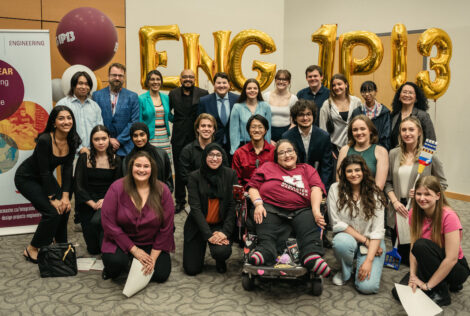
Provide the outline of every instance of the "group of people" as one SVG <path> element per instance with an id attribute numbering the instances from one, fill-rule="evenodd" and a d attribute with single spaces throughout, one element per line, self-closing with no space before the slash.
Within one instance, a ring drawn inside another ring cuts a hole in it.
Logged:
<path id="1" fill-rule="evenodd" d="M 447 186 L 442 164 L 436 154 L 417 182 L 418 158 L 425 139 L 436 139 L 425 96 L 420 88 L 409 81 L 396 91 L 391 110 L 376 100 L 377 86 L 373 81 L 365 81 L 360 89 L 364 102 L 350 94 L 349 83 L 343 74 L 332 75 L 329 89 L 322 84 L 322 69 L 314 64 L 305 71 L 308 86 L 295 95 L 290 92 L 291 72 L 280 69 L 275 76 L 275 89 L 263 95 L 256 79 L 247 79 L 240 95 L 231 92 L 228 74 L 218 72 L 213 78 L 214 94 L 195 86 L 195 73 L 186 68 L 180 75 L 180 86 L 167 95 L 162 93 L 163 75 L 157 70 L 150 71 L 144 81 L 148 91 L 140 96 L 124 88 L 125 66 L 113 63 L 109 69 L 109 86 L 90 95 L 92 80 L 86 72 L 78 72 L 72 77 L 69 95 L 58 102 L 51 112 L 45 130 L 39 135 L 34 153 L 16 170 L 15 185 L 43 216 L 33 237 L 23 254 L 28 261 L 37 262 L 38 249 L 54 242 L 66 242 L 71 195 L 75 192 L 76 220 L 81 223 L 88 253 L 102 255 L 104 266 L 103 279 L 114 278 L 127 269 L 130 258 L 135 257 L 143 264 L 145 274 L 154 271 L 153 280 L 164 283 L 171 271 L 170 253 L 174 250 L 174 215 L 185 208 L 187 195 L 190 211 L 184 226 L 183 267 L 187 275 L 196 275 L 203 270 L 205 253 L 207 245 L 220 273 L 227 271 L 226 260 L 230 257 L 235 225 L 235 205 L 232 192 L 233 184 L 241 184 L 249 194 L 258 240 L 257 246 L 248 256 L 252 265 L 272 264 L 279 253 L 281 244 L 294 232 L 299 246 L 301 264 L 318 276 L 329 277 L 331 271 L 323 256 L 327 225 L 333 230 L 332 249 L 342 269 L 333 276 L 333 284 L 344 285 L 351 277 L 356 258 L 355 286 L 361 293 L 378 293 L 386 251 L 384 242 L 386 226 L 391 227 L 392 241 L 396 239 L 396 215 L 409 218 L 412 239 L 411 246 L 399 248 L 404 263 L 410 265 L 409 286 L 426 290 L 439 305 L 451 304 L 448 289 L 459 291 L 470 272 L 461 248 L 462 228 L 456 214 L 447 204 L 443 192 Z M 321 202 L 327 196 L 328 216 L 320 211 Z M 61 165 L 61 185 L 54 176 L 53 171 Z M 413 200 L 412 211 L 406 208 L 408 198 Z M 173 184 L 172 163 L 176 172 Z"/>

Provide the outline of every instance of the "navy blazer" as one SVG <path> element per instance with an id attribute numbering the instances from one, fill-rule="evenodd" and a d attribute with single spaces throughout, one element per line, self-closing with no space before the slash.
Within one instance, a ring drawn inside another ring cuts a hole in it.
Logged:
<path id="1" fill-rule="evenodd" d="M 199 107 L 198 114 L 205 113 L 211 114 L 216 119 L 217 125 L 217 129 L 214 138 L 215 142 L 223 146 L 228 146 L 224 148 L 230 148 L 230 115 L 234 104 L 238 102 L 239 95 L 229 92 L 228 95 L 230 107 L 230 113 L 227 113 L 228 117 L 227 125 L 223 125 L 218 113 L 216 93 L 209 94 L 201 98 L 199 102 Z M 224 145 L 224 134 L 226 137 L 227 144 Z"/>
<path id="2" fill-rule="evenodd" d="M 133 149 L 133 144 L 130 138 L 130 127 L 133 123 L 138 121 L 140 112 L 138 96 L 135 92 L 122 88 L 119 94 L 118 100 L 115 111 L 114 116 L 112 115 L 111 108 L 110 91 L 109 87 L 93 92 L 92 99 L 100 106 L 104 124 L 109 130 L 112 138 L 116 138 L 120 142 L 120 147 L 116 154 L 122 156 L 126 156 Z"/>
<path id="3" fill-rule="evenodd" d="M 283 133 L 282 138 L 290 140 L 296 147 L 298 151 L 298 158 L 300 163 L 307 163 L 317 169 L 321 179 L 327 191 L 330 186 L 330 179 L 332 179 L 333 165 L 332 146 L 329 134 L 318 127 L 312 124 L 312 133 L 309 146 L 308 161 L 306 161 L 306 151 L 298 127 L 296 126 Z"/>

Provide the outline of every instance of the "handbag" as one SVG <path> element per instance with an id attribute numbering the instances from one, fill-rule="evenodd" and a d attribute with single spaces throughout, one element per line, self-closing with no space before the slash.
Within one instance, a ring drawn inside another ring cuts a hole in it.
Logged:
<path id="1" fill-rule="evenodd" d="M 329 108 L 327 122 L 326 121 L 326 126 L 327 132 L 331 135 L 334 131 L 334 124 L 331 117 L 331 104 L 329 99 L 328 102 Z"/>
<path id="2" fill-rule="evenodd" d="M 38 255 L 38 264 L 41 278 L 50 277 L 56 277 L 73 276 L 77 274 L 77 264 L 75 247 L 70 243 L 58 243 L 40 248 Z"/>

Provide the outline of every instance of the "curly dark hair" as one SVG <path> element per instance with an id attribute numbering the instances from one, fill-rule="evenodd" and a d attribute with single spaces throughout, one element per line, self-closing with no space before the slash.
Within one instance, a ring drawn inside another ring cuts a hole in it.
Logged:
<path id="1" fill-rule="evenodd" d="M 312 112 L 313 118 L 313 122 L 315 122 L 317 117 L 318 112 L 318 108 L 314 101 L 310 100 L 300 99 L 291 107 L 290 111 L 290 115 L 293 123 L 297 125 L 297 118 L 302 112 L 306 110 L 310 110 Z"/>
<path id="2" fill-rule="evenodd" d="M 353 198 L 353 189 L 346 177 L 346 168 L 352 164 L 356 164 L 360 165 L 363 174 L 363 178 L 360 185 L 360 199 L 363 213 L 366 220 L 368 220 L 375 216 L 375 211 L 378 201 L 384 208 L 386 204 L 385 194 L 378 188 L 372 175 L 364 159 L 358 155 L 352 155 L 345 157 L 340 166 L 339 171 L 339 182 L 338 186 L 339 192 L 339 197 L 337 204 L 338 209 L 342 209 L 345 205 L 349 210 L 349 214 L 352 219 L 357 216 L 361 210 L 357 206 Z"/>
<path id="3" fill-rule="evenodd" d="M 403 88 L 403 87 L 407 85 L 413 87 L 416 97 L 416 101 L 414 105 L 414 107 L 415 107 L 424 111 L 427 111 L 429 108 L 428 101 L 422 89 L 412 82 L 407 82 L 403 84 L 402 84 L 396 92 L 392 103 L 392 115 L 393 115 L 400 112 L 402 108 L 402 103 L 400 100 L 400 95 Z"/>
<path id="4" fill-rule="evenodd" d="M 97 153 L 95 148 L 93 145 L 93 138 L 94 134 L 100 131 L 104 132 L 108 135 L 109 139 L 111 136 L 109 130 L 103 125 L 96 125 L 92 130 L 90 134 L 90 150 L 89 161 L 92 167 L 96 169 L 96 157 Z M 116 155 L 115 155 L 112 147 L 110 143 L 107 149 L 106 148 L 106 153 L 107 155 L 110 168 L 114 168 L 119 166 L 116 165 Z"/>
<path id="5" fill-rule="evenodd" d="M 59 113 L 62 111 L 66 111 L 69 112 L 72 118 L 73 124 L 70 130 L 67 135 L 67 141 L 69 148 L 70 152 L 75 152 L 78 148 L 82 142 L 80 137 L 76 131 L 76 120 L 72 111 L 68 106 L 57 105 L 52 109 L 50 114 L 44 131 L 40 134 L 36 140 L 36 142 L 40 135 L 44 134 L 55 133 L 56 128 L 55 126 L 55 122 Z"/>

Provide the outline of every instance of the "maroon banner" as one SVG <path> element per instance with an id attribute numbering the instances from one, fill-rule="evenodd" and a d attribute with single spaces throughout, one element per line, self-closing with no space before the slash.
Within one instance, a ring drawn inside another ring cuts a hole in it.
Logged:
<path id="1" fill-rule="evenodd" d="M 34 225 L 38 224 L 41 218 L 41 214 L 37 211 L 31 203 L 22 204 L 4 205 L 0 206 L 0 228 L 20 226 Z"/>

